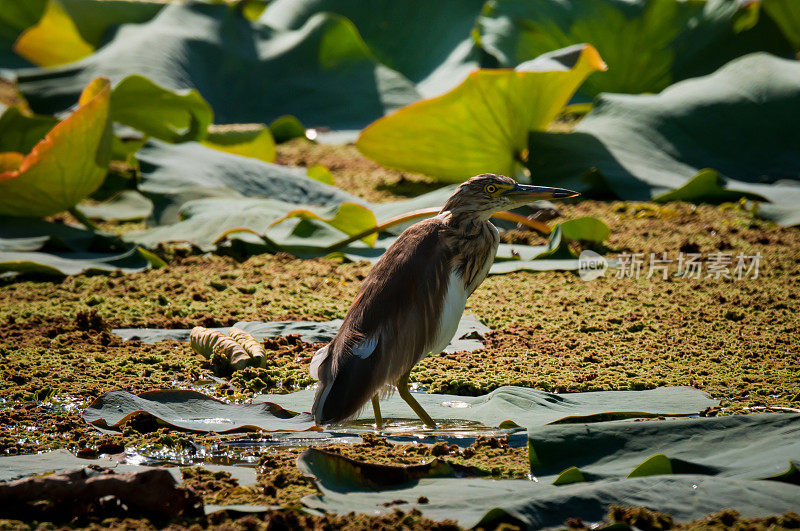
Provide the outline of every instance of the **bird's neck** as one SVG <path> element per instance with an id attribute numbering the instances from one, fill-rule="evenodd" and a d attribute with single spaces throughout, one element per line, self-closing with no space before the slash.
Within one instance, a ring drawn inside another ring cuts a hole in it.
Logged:
<path id="1" fill-rule="evenodd" d="M 458 212 L 448 211 L 443 210 L 438 216 L 449 230 L 449 235 L 448 239 L 451 246 L 458 250 L 468 242 L 470 247 L 475 240 L 483 240 L 496 248 L 497 243 L 494 236 L 497 232 L 496 227 L 487 219 L 479 216 L 459 214 Z"/>
<path id="2" fill-rule="evenodd" d="M 477 216 L 460 216 L 451 211 L 442 211 L 439 216 L 443 223 L 450 229 L 446 238 L 447 243 L 453 252 L 453 258 L 452 267 L 461 277 L 468 294 L 471 294 L 484 279 L 492 262 L 499 243 L 499 235 L 497 230 L 488 219 Z"/>
<path id="3" fill-rule="evenodd" d="M 452 210 L 444 209 L 438 214 L 443 222 L 456 233 L 465 237 L 473 237 L 482 233 L 487 227 L 492 225 L 489 219 L 492 213 L 487 213 L 454 209 Z"/>

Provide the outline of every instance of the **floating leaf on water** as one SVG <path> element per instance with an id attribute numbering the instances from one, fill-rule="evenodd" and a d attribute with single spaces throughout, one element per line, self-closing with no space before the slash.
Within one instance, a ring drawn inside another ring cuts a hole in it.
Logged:
<path id="1" fill-rule="evenodd" d="M 700 170 L 697 174 L 680 187 L 652 198 L 654 202 L 665 203 L 671 201 L 689 201 L 697 203 L 703 202 L 714 203 L 720 203 L 728 201 L 737 201 L 744 196 L 764 200 L 759 196 L 723 188 L 723 182 L 718 172 L 714 169 L 706 168 Z"/>
<path id="2" fill-rule="evenodd" d="M 146 392 L 135 395 L 126 391 L 116 390 L 105 393 L 94 400 L 83 412 L 83 417 L 86 422 L 101 429 L 120 431 L 131 417 L 142 414 L 149 415 L 168 425 L 181 429 L 204 433 L 213 432 L 221 433 L 237 431 L 295 431 L 318 430 L 309 414 L 298 414 L 284 409 L 273 403 L 245 404 L 228 404 L 198 392 L 187 390 L 158 390 Z"/>
<path id="3" fill-rule="evenodd" d="M 390 465 L 359 461 L 331 452 L 314 448 L 310 448 L 298 457 L 297 464 L 301 471 L 312 476 L 328 488 L 341 491 L 378 490 L 402 486 L 425 478 L 466 477 L 483 475 L 477 468 L 456 464 L 439 459 L 435 459 L 428 463 L 412 465 Z"/>
<path id="4" fill-rule="evenodd" d="M 563 235 L 564 236 L 573 240 L 597 243 L 601 243 L 610 237 L 610 229 L 602 220 L 592 217 L 580 217 L 563 222 L 559 224 Z"/>

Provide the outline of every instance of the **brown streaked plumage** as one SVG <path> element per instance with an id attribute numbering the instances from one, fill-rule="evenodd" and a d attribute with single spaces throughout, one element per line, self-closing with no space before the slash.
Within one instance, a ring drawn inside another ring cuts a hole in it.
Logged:
<path id="1" fill-rule="evenodd" d="M 353 417 L 372 399 L 377 425 L 381 425 L 377 396 L 385 386 L 396 384 L 400 395 L 429 427 L 436 425 L 408 392 L 408 374 L 416 363 L 430 353 L 437 354 L 446 347 L 455 332 L 467 298 L 484 280 L 493 261 L 499 242 L 498 232 L 489 220 L 493 213 L 515 207 L 540 198 L 572 197 L 579 194 L 568 190 L 518 185 L 508 177 L 491 174 L 475 176 L 460 186 L 448 200 L 437 216 L 417 223 L 405 230 L 380 259 L 365 279 L 335 338 L 314 356 L 310 372 L 320 380 L 311 412 L 318 424 L 337 423 Z"/>

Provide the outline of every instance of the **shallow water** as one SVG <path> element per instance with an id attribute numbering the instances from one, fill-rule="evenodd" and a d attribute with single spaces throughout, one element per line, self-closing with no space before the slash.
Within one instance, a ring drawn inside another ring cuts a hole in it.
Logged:
<path id="1" fill-rule="evenodd" d="M 508 436 L 511 446 L 521 446 L 527 443 L 522 428 L 507 429 L 491 428 L 474 421 L 440 421 L 437 429 L 430 429 L 418 420 L 391 420 L 387 421 L 383 429 L 379 431 L 368 421 L 357 421 L 331 430 L 303 432 L 281 432 L 249 437 L 212 441 L 202 444 L 191 443 L 193 447 L 178 449 L 165 446 L 146 446 L 126 449 L 125 461 L 130 464 L 152 466 L 167 465 L 188 466 L 202 464 L 230 465 L 255 467 L 261 454 L 269 453 L 279 447 L 308 447 L 326 444 L 354 444 L 363 442 L 361 435 L 366 433 L 384 435 L 389 442 L 397 444 L 432 444 L 443 442 L 463 447 L 468 446 L 481 436 L 495 437 Z"/>

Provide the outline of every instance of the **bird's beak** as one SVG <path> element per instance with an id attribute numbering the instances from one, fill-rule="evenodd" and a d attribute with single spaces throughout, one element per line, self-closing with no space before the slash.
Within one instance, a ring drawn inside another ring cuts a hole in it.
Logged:
<path id="1" fill-rule="evenodd" d="M 579 193 L 571 190 L 559 188 L 536 186 L 516 184 L 513 188 L 508 190 L 503 194 L 515 203 L 525 204 L 536 200 L 549 199 L 560 199 L 576 197 L 580 195 Z"/>

